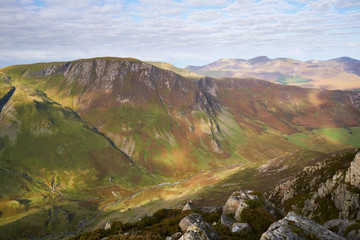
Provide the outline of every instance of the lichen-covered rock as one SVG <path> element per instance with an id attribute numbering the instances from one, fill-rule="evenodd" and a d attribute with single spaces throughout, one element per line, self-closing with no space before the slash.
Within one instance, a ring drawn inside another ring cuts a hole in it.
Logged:
<path id="1" fill-rule="evenodd" d="M 226 214 L 222 214 L 220 219 L 221 223 L 222 224 L 229 227 L 230 230 L 232 227 L 232 225 L 235 221 L 227 215 Z"/>
<path id="2" fill-rule="evenodd" d="M 336 208 L 340 210 L 339 214 L 339 218 L 345 218 L 343 219 L 349 218 L 353 219 L 357 217 L 357 213 L 359 212 L 360 208 L 360 199 L 359 194 L 349 191 L 348 186 L 345 184 L 339 184 L 337 188 L 334 191 L 332 195 L 332 199 L 336 207 Z"/>
<path id="3" fill-rule="evenodd" d="M 339 235 L 344 237 L 344 233 L 347 227 L 355 223 L 355 221 L 344 219 L 333 219 L 328 221 L 323 224 L 324 227 Z"/>
<path id="4" fill-rule="evenodd" d="M 358 153 L 357 153 L 354 159 L 345 175 L 345 182 L 347 182 L 356 187 L 360 189 L 360 152 Z"/>
<path id="5" fill-rule="evenodd" d="M 244 232 L 251 231 L 251 229 L 248 223 L 233 223 L 231 230 L 234 233 L 239 233 Z"/>
<path id="6" fill-rule="evenodd" d="M 261 240 L 291 240 L 315 239 L 330 240 L 344 240 L 346 239 L 334 233 L 322 226 L 307 218 L 290 211 L 286 217 L 272 224 L 265 233 L 261 236 Z"/>
<path id="7" fill-rule="evenodd" d="M 175 240 L 177 240 L 181 238 L 182 234 L 181 232 L 177 232 L 171 235 L 171 237 Z"/>
<path id="8" fill-rule="evenodd" d="M 196 210 L 197 209 L 193 202 L 191 201 L 187 202 L 187 203 L 182 210 L 182 211 L 191 210 Z"/>
<path id="9" fill-rule="evenodd" d="M 250 194 L 253 192 L 251 191 L 245 191 L 241 190 L 233 193 L 229 198 L 223 208 L 223 213 L 226 214 L 235 214 L 238 208 L 240 203 L 244 203 L 244 201 L 249 200 L 259 200 L 258 196 L 256 195 Z"/>
<path id="10" fill-rule="evenodd" d="M 203 222 L 203 219 L 201 215 L 197 213 L 192 213 L 182 219 L 181 220 L 179 224 L 180 227 L 183 232 L 185 232 L 188 228 L 189 227 L 195 223 L 198 223 Z"/>
<path id="11" fill-rule="evenodd" d="M 359 191 L 355 186 L 360 180 L 360 156 L 359 149 L 355 149 L 355 153 L 352 149 L 345 153 L 344 152 L 333 154 L 323 161 L 311 166 L 305 167 L 303 171 L 296 176 L 290 179 L 285 183 L 274 188 L 274 190 L 268 193 L 269 199 L 273 202 L 282 206 L 284 212 L 294 210 L 309 218 L 321 222 L 335 218 L 348 219 L 360 219 L 360 196 Z"/>
<path id="12" fill-rule="evenodd" d="M 216 232 L 211 226 L 211 225 L 205 222 L 197 222 L 190 226 L 189 226 L 187 230 L 180 239 L 181 240 L 217 240 L 219 239 L 219 235 Z"/>
<path id="13" fill-rule="evenodd" d="M 244 209 L 249 208 L 249 206 L 245 201 L 247 200 L 241 200 L 235 213 L 235 216 L 234 217 L 236 221 L 241 221 L 241 213 L 242 213 Z"/>
<path id="14" fill-rule="evenodd" d="M 359 240 L 360 238 L 360 231 L 354 230 L 353 230 L 349 232 L 345 237 L 347 240 Z"/>
<path id="15" fill-rule="evenodd" d="M 218 213 L 222 211 L 223 207 L 224 206 L 211 206 L 209 207 L 202 207 L 201 210 L 203 213 Z"/>

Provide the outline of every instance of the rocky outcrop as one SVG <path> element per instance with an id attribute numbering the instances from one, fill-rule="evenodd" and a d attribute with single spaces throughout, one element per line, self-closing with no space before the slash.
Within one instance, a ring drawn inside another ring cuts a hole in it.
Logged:
<path id="1" fill-rule="evenodd" d="M 352 192 L 350 188 L 345 184 L 339 184 L 337 188 L 332 192 L 332 196 L 331 198 L 333 201 L 337 209 L 339 209 L 339 218 L 347 219 L 348 218 L 352 219 L 359 218 L 360 218 L 360 201 L 359 194 Z"/>
<path id="2" fill-rule="evenodd" d="M 167 236 L 165 240 L 177 240 L 181 238 L 182 237 L 182 233 L 181 232 L 177 232 L 171 235 L 172 236 Z"/>
<path id="3" fill-rule="evenodd" d="M 345 239 L 327 229 L 319 224 L 316 223 L 303 216 L 290 212 L 286 217 L 272 224 L 265 233 L 261 236 L 261 240 L 281 240 L 290 239 L 294 240 L 311 239 L 334 240 L 338 240 Z"/>
<path id="4" fill-rule="evenodd" d="M 323 224 L 324 227 L 339 235 L 340 236 L 344 236 L 344 234 L 347 228 L 351 225 L 355 223 L 354 221 L 345 219 L 333 219 L 328 221 Z"/>
<path id="5" fill-rule="evenodd" d="M 223 213 L 221 216 L 220 220 L 221 224 L 222 224 L 230 228 L 232 228 L 232 226 L 235 221 L 227 215 Z"/>
<path id="6" fill-rule="evenodd" d="M 201 215 L 197 213 L 191 213 L 180 221 L 179 225 L 181 229 L 184 233 L 181 237 L 180 239 L 183 240 L 214 240 L 219 239 L 219 236 L 209 223 L 203 221 L 203 219 Z"/>
<path id="7" fill-rule="evenodd" d="M 111 229 L 112 224 L 110 220 L 106 222 L 104 227 L 104 231 L 105 230 Z"/>
<path id="8" fill-rule="evenodd" d="M 184 207 L 182 210 L 183 211 L 192 210 L 196 210 L 197 209 L 193 202 L 191 201 L 189 201 Z"/>
<path id="9" fill-rule="evenodd" d="M 197 222 L 188 227 L 186 231 L 180 239 L 181 240 L 215 240 L 219 239 L 219 236 L 214 230 L 211 226 L 211 225 L 205 222 Z"/>
<path id="10" fill-rule="evenodd" d="M 183 232 L 185 232 L 188 228 L 189 227 L 194 224 L 197 223 L 203 222 L 203 220 L 202 216 L 198 213 L 192 213 L 182 219 L 179 224 L 180 227 Z"/>
<path id="11" fill-rule="evenodd" d="M 202 207 L 200 210 L 205 213 L 218 213 L 222 211 L 223 207 L 224 206 L 212 206 L 208 207 Z"/>
<path id="12" fill-rule="evenodd" d="M 223 208 L 223 213 L 226 214 L 235 214 L 236 212 L 241 213 L 242 209 L 243 209 L 249 206 L 246 203 L 247 200 L 259 200 L 258 196 L 252 194 L 251 195 L 252 191 L 245 191 L 241 190 L 233 193 L 229 198 Z M 239 207 L 241 209 L 238 211 Z"/>
<path id="13" fill-rule="evenodd" d="M 251 229 L 248 223 L 233 223 L 232 227 L 231 228 L 231 232 L 236 233 L 249 232 L 251 232 Z"/>
<path id="14" fill-rule="evenodd" d="M 284 211 L 288 211 L 293 210 L 304 215 L 309 218 L 322 222 L 335 218 L 348 219 L 360 219 L 360 199 L 359 190 L 355 187 L 359 187 L 360 179 L 360 156 L 359 149 L 356 150 L 347 151 L 333 155 L 313 166 L 305 167 L 303 171 L 296 176 L 282 184 L 274 188 L 274 190 L 268 193 L 269 199 L 273 202 L 282 206 Z"/>
<path id="15" fill-rule="evenodd" d="M 360 151 L 355 157 L 348 170 L 345 175 L 345 182 L 349 183 L 355 187 L 360 189 Z"/>

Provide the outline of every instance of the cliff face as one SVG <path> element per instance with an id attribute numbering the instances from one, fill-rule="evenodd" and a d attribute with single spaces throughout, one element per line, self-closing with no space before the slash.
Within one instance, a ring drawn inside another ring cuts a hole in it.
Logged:
<path id="1" fill-rule="evenodd" d="M 295 177 L 276 187 L 268 195 L 270 200 L 282 206 L 285 211 L 293 210 L 310 218 L 322 223 L 332 219 L 360 219 L 360 199 L 358 165 L 360 155 L 359 150 L 354 151 L 349 151 L 339 154 L 335 154 L 313 166 L 304 168 L 304 170 Z"/>

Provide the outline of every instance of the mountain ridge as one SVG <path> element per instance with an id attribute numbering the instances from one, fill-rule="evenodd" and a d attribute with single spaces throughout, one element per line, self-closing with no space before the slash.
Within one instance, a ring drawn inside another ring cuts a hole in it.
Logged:
<path id="1" fill-rule="evenodd" d="M 39 236 L 66 229 L 74 229 L 75 221 L 90 219 L 113 200 L 114 206 L 106 209 L 106 214 L 117 214 L 114 209 L 123 211 L 132 207 L 137 208 L 153 200 L 163 202 L 168 198 L 173 199 L 179 194 L 184 198 L 198 193 L 201 188 L 221 181 L 225 178 L 247 171 L 249 175 L 240 178 L 244 181 L 254 174 L 255 169 L 282 155 L 281 178 L 285 178 L 302 168 L 318 155 L 360 145 L 357 138 L 360 134 L 359 107 L 357 103 L 360 93 L 311 89 L 275 84 L 262 80 L 225 78 L 217 79 L 206 77 L 197 80 L 186 78 L 173 72 L 159 68 L 136 59 L 108 58 L 95 58 L 66 62 L 11 66 L 0 70 L 4 77 L 0 85 L 4 96 L 13 85 L 17 89 L 1 111 L 0 136 L 0 145 L 4 151 L 0 152 L 5 167 L 16 167 L 67 196 L 79 199 L 91 198 L 89 207 L 75 207 L 73 202 L 59 203 L 59 199 L 41 197 L 44 192 L 26 182 L 28 187 L 21 188 L 21 194 L 15 194 L 18 190 L 10 182 L 26 181 L 22 178 L 7 176 L 8 191 L 0 201 L 0 211 L 6 212 L 0 226 L 7 226 L 15 234 L 21 226 L 27 225 L 30 218 L 20 218 L 21 214 L 30 214 L 29 209 L 36 209 L 43 220 L 48 212 L 39 213 L 50 205 L 53 212 L 62 212 L 52 219 L 61 223 L 58 227 L 46 224 L 36 232 L 31 226 L 26 233 Z M 129 197 L 137 191 L 141 193 L 142 189 L 149 189 L 147 198 L 140 194 L 116 205 L 116 199 Z M 298 151 L 308 156 L 300 160 L 289 154 Z M 75 220 L 66 221 L 68 214 L 75 214 Z M 126 155 L 137 164 L 130 165 Z M 74 143 L 75 139 L 83 143 L 82 147 Z M 34 142 L 40 145 L 29 146 L 26 142 Z M 16 215 L 18 220 L 9 220 Z M 195 190 L 189 191 L 193 186 L 197 186 Z M 224 190 L 216 185 L 215 189 Z M 74 179 L 80 184 L 74 185 Z M 11 207 L 20 204 L 19 208 Z M 19 151 L 24 155 L 17 155 Z"/>
<path id="2" fill-rule="evenodd" d="M 360 88 L 360 61 L 352 58 L 346 57 L 337 58 L 323 61 L 316 60 L 306 61 L 305 62 L 288 58 L 278 58 L 270 59 L 265 56 L 262 56 L 246 60 L 234 58 L 223 58 L 209 64 L 201 66 L 189 66 L 184 69 L 211 77 L 235 77 L 244 78 L 249 77 L 282 84 L 287 84 L 313 88 L 349 90 Z"/>

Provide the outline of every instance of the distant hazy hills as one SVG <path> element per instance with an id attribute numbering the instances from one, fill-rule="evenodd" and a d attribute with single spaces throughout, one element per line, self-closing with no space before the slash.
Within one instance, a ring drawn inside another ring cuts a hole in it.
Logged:
<path id="1" fill-rule="evenodd" d="M 287 58 L 281 58 L 271 59 L 265 56 L 262 56 L 247 60 L 234 58 L 224 58 L 209 64 L 202 66 L 189 66 L 184 69 L 203 75 L 213 77 L 226 77 L 249 78 L 263 79 L 267 81 L 275 82 L 288 85 L 295 85 L 305 87 L 327 89 L 360 89 L 360 61 L 348 57 L 344 57 L 323 61 L 313 60 L 304 62 Z"/>

